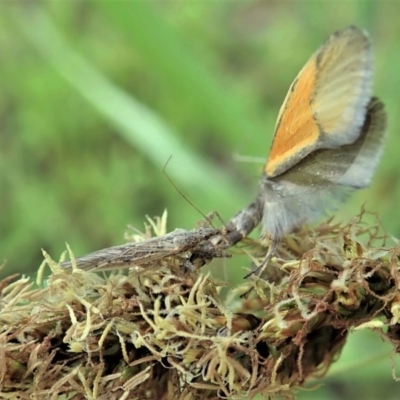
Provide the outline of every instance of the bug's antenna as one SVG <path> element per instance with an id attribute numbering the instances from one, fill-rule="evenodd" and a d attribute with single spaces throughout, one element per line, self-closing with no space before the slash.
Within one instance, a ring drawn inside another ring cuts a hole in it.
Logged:
<path id="1" fill-rule="evenodd" d="M 172 154 L 166 162 L 162 170 L 164 174 L 168 181 L 181 196 L 198 212 L 202 215 L 209 224 L 209 225 L 213 227 L 211 218 L 203 213 L 187 196 L 183 193 L 173 181 L 167 173 L 166 170 L 167 166 L 172 158 Z"/>

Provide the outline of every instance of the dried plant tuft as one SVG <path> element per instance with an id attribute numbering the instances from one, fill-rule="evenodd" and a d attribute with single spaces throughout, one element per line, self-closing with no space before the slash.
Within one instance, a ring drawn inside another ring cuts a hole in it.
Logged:
<path id="1" fill-rule="evenodd" d="M 211 230 L 204 235 L 204 227 L 186 233 L 199 239 L 177 252 L 168 252 L 135 265 L 131 262 L 124 268 L 123 263 L 108 274 L 81 269 L 72 255 L 71 269 L 63 268 L 45 253 L 45 262 L 53 270 L 44 288 L 35 289 L 27 278 L 9 277 L 1 282 L 0 341 L 0 398 L 41 399 L 73 399 L 252 399 L 255 395 L 292 397 L 295 389 L 311 378 L 324 375 L 343 347 L 350 329 L 356 327 L 380 327 L 380 334 L 392 342 L 396 352 L 400 347 L 399 247 L 384 249 L 385 237 L 378 227 L 368 227 L 362 222 L 362 214 L 347 225 L 326 223 L 313 230 L 305 228 L 283 239 L 263 278 L 253 276 L 229 292 L 228 298 L 221 298 L 219 289 L 225 285 L 202 273 L 201 266 L 215 256 L 223 256 L 225 251 L 222 230 Z M 132 239 L 159 255 L 160 248 L 151 248 L 156 243 L 165 243 L 165 233 L 156 222 L 152 229 L 160 234 L 160 241 L 148 238 L 149 231 Z M 242 245 L 255 261 L 263 257 L 265 250 L 259 241 L 247 239 Z M 205 251 L 213 246 L 221 247 L 214 252 Z"/>

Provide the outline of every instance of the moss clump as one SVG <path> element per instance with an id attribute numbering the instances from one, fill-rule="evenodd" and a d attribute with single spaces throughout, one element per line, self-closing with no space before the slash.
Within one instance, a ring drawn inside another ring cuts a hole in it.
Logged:
<path id="1" fill-rule="evenodd" d="M 226 285 L 201 272 L 201 266 L 211 257 L 198 249 L 212 245 L 224 247 L 224 242 L 215 240 L 216 235 L 224 236 L 221 230 L 179 253 L 152 259 L 149 263 L 116 270 L 107 275 L 75 268 L 66 271 L 46 255 L 46 262 L 51 266 L 52 272 L 44 289 L 33 289 L 26 277 L 15 281 L 15 276 L 1 282 L 0 338 L 1 342 L 1 397 L 48 399 L 60 396 L 64 398 L 151 399 L 184 399 L 251 398 L 258 394 L 292 396 L 294 391 L 311 377 L 323 375 L 338 356 L 351 327 L 381 324 L 390 326 L 388 331 L 381 333 L 399 349 L 399 264 L 397 247 L 384 250 L 375 245 L 379 233 L 375 228 L 367 229 L 359 219 L 345 226 L 325 224 L 314 230 L 304 229 L 284 239 L 262 278 L 252 277 L 230 292 L 229 300 L 221 298 L 219 289 Z M 248 250 L 256 257 L 264 252 L 258 242 L 247 240 Z M 197 262 L 203 254 L 204 262 Z"/>

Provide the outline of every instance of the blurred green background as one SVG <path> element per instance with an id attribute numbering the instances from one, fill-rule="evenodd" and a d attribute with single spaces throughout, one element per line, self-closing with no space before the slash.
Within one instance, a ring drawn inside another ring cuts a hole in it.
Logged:
<path id="1" fill-rule="evenodd" d="M 57 258 L 69 242 L 76 255 L 122 243 L 127 223 L 142 229 L 145 215 L 156 216 L 168 209 L 170 231 L 177 227 L 191 229 L 202 216 L 171 185 L 162 170 L 168 158 L 173 156 L 166 169 L 169 176 L 184 194 L 203 212 L 217 211 L 226 220 L 254 198 L 262 163 L 239 163 L 234 155 L 266 158 L 271 141 L 276 116 L 291 82 L 308 58 L 333 31 L 354 24 L 366 28 L 374 41 L 376 58 L 375 92 L 385 103 L 390 117 L 386 150 L 372 186 L 354 196 L 340 210 L 336 218 L 346 220 L 357 213 L 364 202 L 370 211 L 378 211 L 387 232 L 399 237 L 400 164 L 398 131 L 400 127 L 398 108 L 400 94 L 400 2 L 369 1 L 183 1 L 129 2 L 4 2 L 0 4 L 0 258 L 8 260 L 3 275 L 13 272 L 33 273 L 41 262 L 41 247 Z M 400 387 L 391 377 L 389 349 L 372 331 L 353 334 L 340 360 L 316 390 L 300 392 L 301 399 L 397 399 Z M 215 274 L 241 279 L 247 264 L 245 257 L 217 262 L 211 268 Z"/>

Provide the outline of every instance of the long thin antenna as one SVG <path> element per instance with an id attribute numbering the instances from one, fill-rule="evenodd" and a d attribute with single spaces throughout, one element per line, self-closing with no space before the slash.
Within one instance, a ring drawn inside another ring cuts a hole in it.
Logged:
<path id="1" fill-rule="evenodd" d="M 168 181 L 181 196 L 197 211 L 202 215 L 212 228 L 212 225 L 213 227 L 212 221 L 209 216 L 205 215 L 188 197 L 184 194 L 172 180 L 167 173 L 166 170 L 168 164 L 172 158 L 172 154 L 166 162 L 162 170 L 164 174 Z"/>

